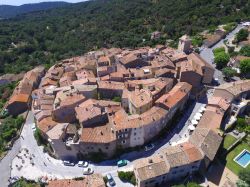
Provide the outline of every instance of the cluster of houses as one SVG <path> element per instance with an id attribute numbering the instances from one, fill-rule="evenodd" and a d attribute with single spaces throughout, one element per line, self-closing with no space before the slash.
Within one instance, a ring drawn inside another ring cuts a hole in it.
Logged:
<path id="1" fill-rule="evenodd" d="M 189 98 L 195 98 L 204 92 L 204 85 L 212 83 L 214 72 L 214 68 L 191 50 L 191 41 L 188 36 L 180 38 L 178 50 L 160 45 L 153 48 L 145 47 L 134 49 L 125 49 L 115 48 L 92 51 L 82 56 L 64 60 L 53 66 L 45 73 L 44 67 L 38 67 L 26 73 L 24 77 L 15 90 L 6 107 L 10 115 L 18 115 L 31 107 L 34 114 L 37 127 L 45 138 L 49 141 L 54 151 L 55 156 L 62 159 L 68 159 L 86 156 L 96 153 L 108 158 L 113 156 L 118 149 L 140 146 L 148 142 L 159 134 L 164 128 L 169 126 L 171 121 L 176 114 L 183 109 Z M 202 171 L 206 169 L 215 156 L 222 140 L 218 131 L 223 121 L 233 114 L 242 113 L 242 106 L 236 103 L 249 98 L 250 81 L 246 80 L 222 85 L 215 89 L 213 97 L 209 99 L 207 106 L 203 111 L 197 126 L 187 142 L 165 148 L 160 153 L 147 158 L 143 158 L 137 161 L 134 169 L 138 186 L 146 187 L 153 186 L 183 177 L 193 172 Z M 59 181 L 53 181 L 51 186 L 62 186 Z M 72 180 L 61 181 L 69 186 Z M 73 182 L 78 184 L 79 180 Z"/>
<path id="2" fill-rule="evenodd" d="M 169 181 L 180 180 L 180 178 L 185 177 L 197 172 L 204 173 L 204 172 L 214 158 L 222 141 L 220 130 L 221 127 L 227 119 L 239 114 L 243 112 L 250 103 L 250 80 L 243 80 L 224 84 L 216 88 L 212 97 L 208 99 L 208 104 L 206 105 L 205 110 L 202 110 L 202 115 L 195 129 L 187 142 L 181 143 L 174 146 L 170 146 L 161 150 L 160 154 L 156 154 L 150 157 L 137 160 L 134 169 L 138 186 L 143 187 L 150 187 L 164 184 Z M 240 105 L 237 103 L 242 103 L 243 101 L 246 105 Z"/>
<path id="3" fill-rule="evenodd" d="M 43 76 L 44 68 L 39 67 L 27 73 L 16 89 L 7 106 L 9 114 L 16 115 L 28 109 L 32 100 L 32 110 L 34 114 L 37 126 L 45 137 L 51 144 L 57 157 L 64 159 L 92 153 L 99 153 L 109 157 L 115 154 L 118 148 L 124 148 L 141 146 L 159 134 L 161 130 L 167 126 L 177 111 L 182 110 L 188 99 L 197 95 L 204 89 L 204 84 L 210 84 L 213 78 L 214 69 L 197 54 L 191 51 L 191 42 L 189 36 L 183 36 L 180 40 L 178 50 L 158 44 L 155 48 L 145 47 L 134 49 L 125 49 L 115 48 L 92 51 L 82 56 L 64 60 L 53 66 Z M 39 80 L 40 84 L 38 89 Z"/>
<path id="4" fill-rule="evenodd" d="M 13 92 L 13 93 L 9 100 L 4 107 L 7 112 L 11 115 L 16 116 L 24 112 L 30 108 L 31 102 L 32 101 L 31 96 L 33 90 L 37 88 L 39 84 L 41 79 L 44 75 L 45 71 L 44 67 L 40 66 L 28 72 L 27 72 L 17 86 Z"/>

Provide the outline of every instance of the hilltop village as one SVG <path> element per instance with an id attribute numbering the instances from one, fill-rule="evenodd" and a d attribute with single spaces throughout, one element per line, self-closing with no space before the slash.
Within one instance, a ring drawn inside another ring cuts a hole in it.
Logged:
<path id="1" fill-rule="evenodd" d="M 53 149 L 55 156 L 63 160 L 71 158 L 88 158 L 92 155 L 99 154 L 106 159 L 111 158 L 120 150 L 144 145 L 159 135 L 161 131 L 174 125 L 172 121 L 179 112 L 184 110 L 189 100 L 198 99 L 206 95 L 206 87 L 212 83 L 215 70 L 213 66 L 202 59 L 200 55 L 192 51 L 190 38 L 186 35 L 180 38 L 178 50 L 158 44 L 155 48 L 145 47 L 134 49 L 126 49 L 114 48 L 88 52 L 85 55 L 64 60 L 53 66 L 46 71 L 43 67 L 38 67 L 26 73 L 23 79 L 19 84 L 6 106 L 10 115 L 17 115 L 30 108 L 34 114 L 37 128 L 42 132 L 43 137 L 47 139 Z M 232 103 L 241 101 L 249 96 L 250 80 L 243 80 L 224 84 L 215 88 L 213 95 L 208 100 L 206 106 L 202 108 L 200 119 L 195 129 L 191 129 L 188 141 L 175 145 L 163 148 L 159 154 L 155 154 L 147 158 L 141 158 L 134 163 L 134 171 L 138 186 L 145 187 L 153 186 L 177 179 L 191 173 L 199 171 L 204 172 L 214 158 L 223 139 L 219 131 L 222 121 L 242 111 Z"/>

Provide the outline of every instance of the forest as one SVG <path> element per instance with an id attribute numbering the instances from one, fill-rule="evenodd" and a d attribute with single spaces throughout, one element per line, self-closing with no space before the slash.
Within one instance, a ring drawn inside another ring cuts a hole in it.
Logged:
<path id="1" fill-rule="evenodd" d="M 94 0 L 70 5 L 66 7 L 24 14 L 11 19 L 0 20 L 0 75 L 6 73 L 17 73 L 22 71 L 26 71 L 39 64 L 44 64 L 48 67 L 61 59 L 82 54 L 88 51 L 104 47 L 131 47 L 144 46 L 148 45 L 152 46 L 158 43 L 165 43 L 167 39 L 177 40 L 183 34 L 195 35 L 205 29 L 212 30 L 222 23 L 239 22 L 250 18 L 250 11 L 249 0 Z M 150 40 L 150 34 L 155 31 L 159 31 L 163 33 L 162 38 L 155 40 Z"/>

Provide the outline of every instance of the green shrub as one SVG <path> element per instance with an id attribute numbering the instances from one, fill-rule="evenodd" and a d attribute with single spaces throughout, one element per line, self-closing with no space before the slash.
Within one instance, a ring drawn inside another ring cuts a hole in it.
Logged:
<path id="1" fill-rule="evenodd" d="M 118 176 L 122 181 L 132 183 L 130 184 L 136 185 L 136 179 L 133 171 L 124 172 L 122 171 L 118 171 Z"/>
<path id="2" fill-rule="evenodd" d="M 221 48 L 215 48 L 213 51 L 214 55 L 215 55 L 221 52 L 225 52 L 225 48 L 223 47 L 219 47 Z"/>
<path id="3" fill-rule="evenodd" d="M 121 102 L 121 97 L 116 96 L 116 97 L 113 98 L 112 101 L 117 102 Z"/>
<path id="4" fill-rule="evenodd" d="M 226 67 L 222 69 L 222 71 L 225 77 L 227 78 L 231 78 L 237 74 L 236 70 L 233 69 L 229 67 Z"/>
<path id="5" fill-rule="evenodd" d="M 235 28 L 237 24 L 234 22 L 230 23 L 229 23 L 224 26 L 223 25 L 223 29 L 227 32 L 230 32 L 231 31 Z"/>
<path id="6" fill-rule="evenodd" d="M 239 52 L 241 55 L 250 57 L 250 45 L 245 45 L 247 46 L 243 46 L 240 50 Z"/>
<path id="7" fill-rule="evenodd" d="M 246 60 L 242 60 L 240 63 L 240 70 L 243 75 L 249 74 L 250 72 L 250 59 L 244 59 Z"/>
<path id="8" fill-rule="evenodd" d="M 216 66 L 218 69 L 222 69 L 223 67 L 227 66 L 228 61 L 229 63 L 230 57 L 227 53 L 223 52 L 218 52 L 220 53 L 216 53 L 215 56 L 214 61 L 216 65 Z"/>
<path id="9" fill-rule="evenodd" d="M 236 38 L 237 42 L 239 42 L 243 41 L 247 39 L 248 35 L 249 34 L 247 29 L 242 29 L 236 34 Z"/>
<path id="10" fill-rule="evenodd" d="M 34 131 L 34 136 L 36 140 L 38 145 L 40 146 L 41 145 L 46 145 L 47 143 L 47 142 L 43 136 L 40 129 L 36 128 L 35 133 Z M 45 150 L 47 150 L 46 148 Z"/>

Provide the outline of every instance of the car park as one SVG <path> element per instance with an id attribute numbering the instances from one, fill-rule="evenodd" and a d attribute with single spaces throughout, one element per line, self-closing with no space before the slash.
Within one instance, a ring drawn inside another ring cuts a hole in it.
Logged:
<path id="1" fill-rule="evenodd" d="M 74 166 L 76 164 L 74 162 L 65 160 L 64 159 L 63 164 L 66 166 Z"/>
<path id="2" fill-rule="evenodd" d="M 83 171 L 84 176 L 85 175 L 89 175 L 94 173 L 94 172 L 93 168 L 87 167 L 89 168 L 84 168 Z"/>
<path id="3" fill-rule="evenodd" d="M 106 176 L 108 183 L 109 186 L 115 186 L 116 184 L 111 174 L 109 172 Z"/>
<path id="4" fill-rule="evenodd" d="M 31 129 L 32 127 L 33 132 L 34 131 L 36 130 L 36 126 L 35 123 L 33 123 Z"/>
<path id="5" fill-rule="evenodd" d="M 88 167 L 89 163 L 85 161 L 79 161 L 77 164 L 78 167 Z"/>
<path id="6" fill-rule="evenodd" d="M 146 150 L 144 151 L 148 151 L 153 149 L 154 148 L 154 144 L 153 143 L 149 143 L 151 144 L 146 145 L 144 149 Z"/>
<path id="7" fill-rule="evenodd" d="M 127 165 L 127 160 L 122 160 L 124 159 L 120 160 L 117 162 L 117 166 L 120 167 Z"/>

